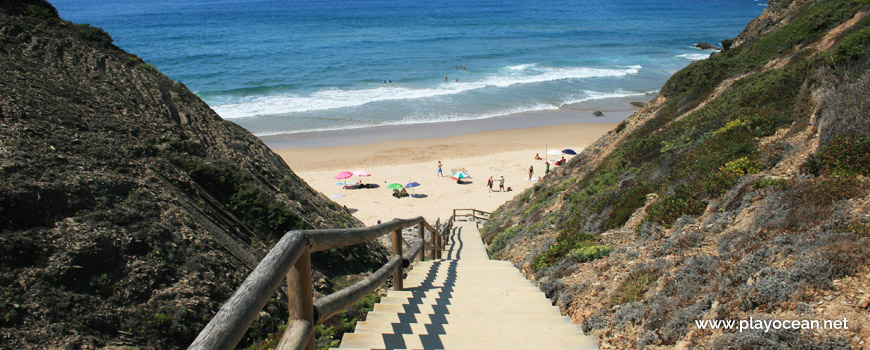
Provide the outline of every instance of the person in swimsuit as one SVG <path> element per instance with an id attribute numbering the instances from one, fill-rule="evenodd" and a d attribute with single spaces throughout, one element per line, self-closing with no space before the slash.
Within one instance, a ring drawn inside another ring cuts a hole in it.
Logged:
<path id="1" fill-rule="evenodd" d="M 439 177 L 443 177 L 443 173 L 441 161 L 438 161 L 437 170 L 437 172 Z"/>

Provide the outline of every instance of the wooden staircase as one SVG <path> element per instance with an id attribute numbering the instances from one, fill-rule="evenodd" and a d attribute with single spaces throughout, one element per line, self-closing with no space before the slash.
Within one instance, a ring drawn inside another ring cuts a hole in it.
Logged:
<path id="1" fill-rule="evenodd" d="M 404 280 L 404 290 L 388 292 L 367 316 L 366 320 L 358 323 L 354 332 L 343 335 L 340 349 L 598 349 L 596 338 L 587 336 L 552 304 L 541 291 L 526 279 L 509 261 L 489 261 L 475 221 L 457 221 L 440 259 L 416 263 Z"/>

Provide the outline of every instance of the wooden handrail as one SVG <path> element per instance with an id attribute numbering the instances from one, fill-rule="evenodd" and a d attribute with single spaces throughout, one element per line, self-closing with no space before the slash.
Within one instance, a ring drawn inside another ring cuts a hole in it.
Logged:
<path id="1" fill-rule="evenodd" d="M 491 213 L 475 209 L 453 209 L 453 217 L 471 217 L 475 220 L 488 220 Z M 460 211 L 472 211 L 468 214 L 463 214 L 457 213 Z M 477 216 L 478 212 L 483 216 Z"/>
<path id="2" fill-rule="evenodd" d="M 315 325 L 320 324 L 364 297 L 384 283 L 392 272 L 394 288 L 402 290 L 402 271 L 405 260 L 412 261 L 418 256 L 424 260 L 424 245 L 432 247 L 432 258 L 439 258 L 443 249 L 441 242 L 452 227 L 453 217 L 445 224 L 433 227 L 421 217 L 409 219 L 396 219 L 383 224 L 361 228 L 291 231 L 284 235 L 200 333 L 188 349 L 234 349 L 272 295 L 276 292 L 285 277 L 288 285 L 289 313 L 288 327 L 277 349 L 313 349 L 313 330 Z M 310 266 L 310 253 L 367 242 L 392 232 L 394 236 L 393 243 L 394 254 L 388 262 L 376 272 L 351 286 L 313 302 Z M 419 224 L 419 236 L 424 238 L 423 227 L 431 232 L 432 241 L 429 245 L 422 239 L 403 256 L 401 250 L 402 243 L 401 230 Z"/>
<path id="3" fill-rule="evenodd" d="M 315 252 L 344 247 L 357 244 L 369 242 L 383 235 L 415 225 L 425 220 L 421 216 L 410 219 L 395 219 L 389 222 L 375 226 L 359 228 L 341 229 L 310 230 L 305 232 L 310 234 L 312 239 L 312 252 Z"/>

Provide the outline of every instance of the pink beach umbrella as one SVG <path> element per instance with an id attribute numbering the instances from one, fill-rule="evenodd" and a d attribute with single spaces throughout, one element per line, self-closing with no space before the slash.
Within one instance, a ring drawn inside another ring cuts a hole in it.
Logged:
<path id="1" fill-rule="evenodd" d="M 361 177 L 366 176 L 370 176 L 372 175 L 364 170 L 357 170 L 352 173 L 353 176 L 359 176 Z"/>
<path id="2" fill-rule="evenodd" d="M 344 180 L 353 176 L 353 173 L 345 171 L 344 171 L 342 172 L 341 172 L 335 176 L 336 179 L 340 179 Z M 345 185 L 346 185 L 346 181 L 345 180 Z"/>

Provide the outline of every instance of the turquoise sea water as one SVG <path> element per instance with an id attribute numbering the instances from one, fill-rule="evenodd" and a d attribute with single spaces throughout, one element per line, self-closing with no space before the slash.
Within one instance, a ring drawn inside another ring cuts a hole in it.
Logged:
<path id="1" fill-rule="evenodd" d="M 766 3 L 752 0 L 566 0 L 398 1 L 366 0 L 299 1 L 279 0 L 245 1 L 205 0 L 57 0 L 52 2 L 66 20 L 100 26 L 112 35 L 117 46 L 138 55 L 175 80 L 182 81 L 226 119 L 235 121 L 258 135 L 486 118 L 527 111 L 557 109 L 562 105 L 607 97 L 640 95 L 656 90 L 677 70 L 710 54 L 689 46 L 698 41 L 715 43 L 734 36 L 766 7 Z"/>

